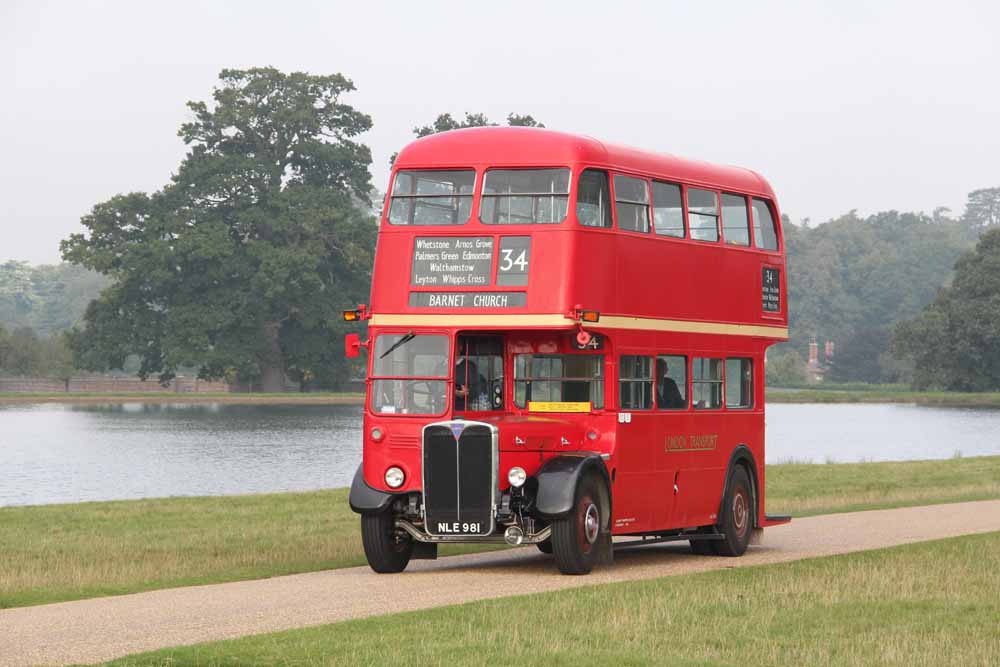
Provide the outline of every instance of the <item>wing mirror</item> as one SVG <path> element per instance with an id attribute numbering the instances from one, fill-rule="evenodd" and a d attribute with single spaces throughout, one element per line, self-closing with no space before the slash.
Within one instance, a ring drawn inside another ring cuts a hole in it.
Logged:
<path id="1" fill-rule="evenodd" d="M 355 358 L 359 356 L 362 348 L 368 349 L 368 341 L 361 341 L 359 334 L 355 333 L 350 333 L 345 335 L 345 354 L 347 358 Z"/>

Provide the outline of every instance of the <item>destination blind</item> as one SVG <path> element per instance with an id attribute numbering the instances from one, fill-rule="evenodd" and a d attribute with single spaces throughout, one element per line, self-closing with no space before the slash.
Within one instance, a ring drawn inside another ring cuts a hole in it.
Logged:
<path id="1" fill-rule="evenodd" d="M 526 303 L 526 292 L 469 292 L 411 292 L 409 296 L 409 306 L 416 307 L 485 309 L 488 308 L 503 308 L 524 307 Z"/>
<path id="2" fill-rule="evenodd" d="M 422 287 L 465 287 L 488 286 L 491 280 L 493 264 L 494 238 L 487 237 L 416 237 L 414 244 L 411 275 L 411 285 Z"/>

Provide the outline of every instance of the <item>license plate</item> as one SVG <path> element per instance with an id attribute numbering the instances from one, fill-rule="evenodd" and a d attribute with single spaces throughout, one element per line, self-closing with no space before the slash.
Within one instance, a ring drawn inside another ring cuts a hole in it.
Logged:
<path id="1" fill-rule="evenodd" d="M 479 522 L 437 522 L 435 533 L 439 535 L 482 535 L 484 531 L 483 523 Z"/>

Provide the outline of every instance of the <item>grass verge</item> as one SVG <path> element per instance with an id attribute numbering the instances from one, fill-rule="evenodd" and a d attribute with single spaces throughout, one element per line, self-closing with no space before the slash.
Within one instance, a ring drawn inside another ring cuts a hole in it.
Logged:
<path id="1" fill-rule="evenodd" d="M 0 508 L 0 608 L 21 606 L 179 586 L 250 579 L 364 564 L 357 517 L 348 509 L 346 489 L 326 491 L 239 496 L 158 499 Z M 767 511 L 797 515 L 984 499 L 1000 497 L 1000 456 L 920 462 L 845 464 L 791 464 L 767 466 Z M 442 548 L 442 555 L 492 548 L 456 545 Z"/>
<path id="2" fill-rule="evenodd" d="M 1000 598 L 996 594 L 1000 564 L 1000 532 L 832 557 L 619 584 L 610 584 L 432 609 L 135 655 L 109 663 L 118 667 L 148 665 L 355 665 L 606 664 L 891 665 L 1000 665 Z"/>
<path id="3" fill-rule="evenodd" d="M 987 456 L 925 461 L 811 464 L 790 463 L 767 466 L 765 472 L 766 509 L 769 513 L 802 516 L 1000 498 L 1000 456 Z"/>

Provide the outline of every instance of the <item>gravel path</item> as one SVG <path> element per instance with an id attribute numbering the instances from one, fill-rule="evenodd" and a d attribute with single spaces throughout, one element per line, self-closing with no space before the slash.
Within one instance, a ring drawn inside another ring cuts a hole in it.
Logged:
<path id="1" fill-rule="evenodd" d="M 614 567 L 597 569 L 587 577 L 560 576 L 549 558 L 531 548 L 413 562 L 403 575 L 375 575 L 367 567 L 336 570 L 242 582 L 182 588 L 0 611 L 0 665 L 96 662 L 136 652 L 469 601 L 610 582 L 625 581 L 831 555 L 954 536 L 1000 530 L 1000 500 L 819 516 L 794 520 L 792 524 L 765 530 L 763 546 L 753 547 L 740 559 L 694 556 L 683 542 L 617 552 Z"/>

